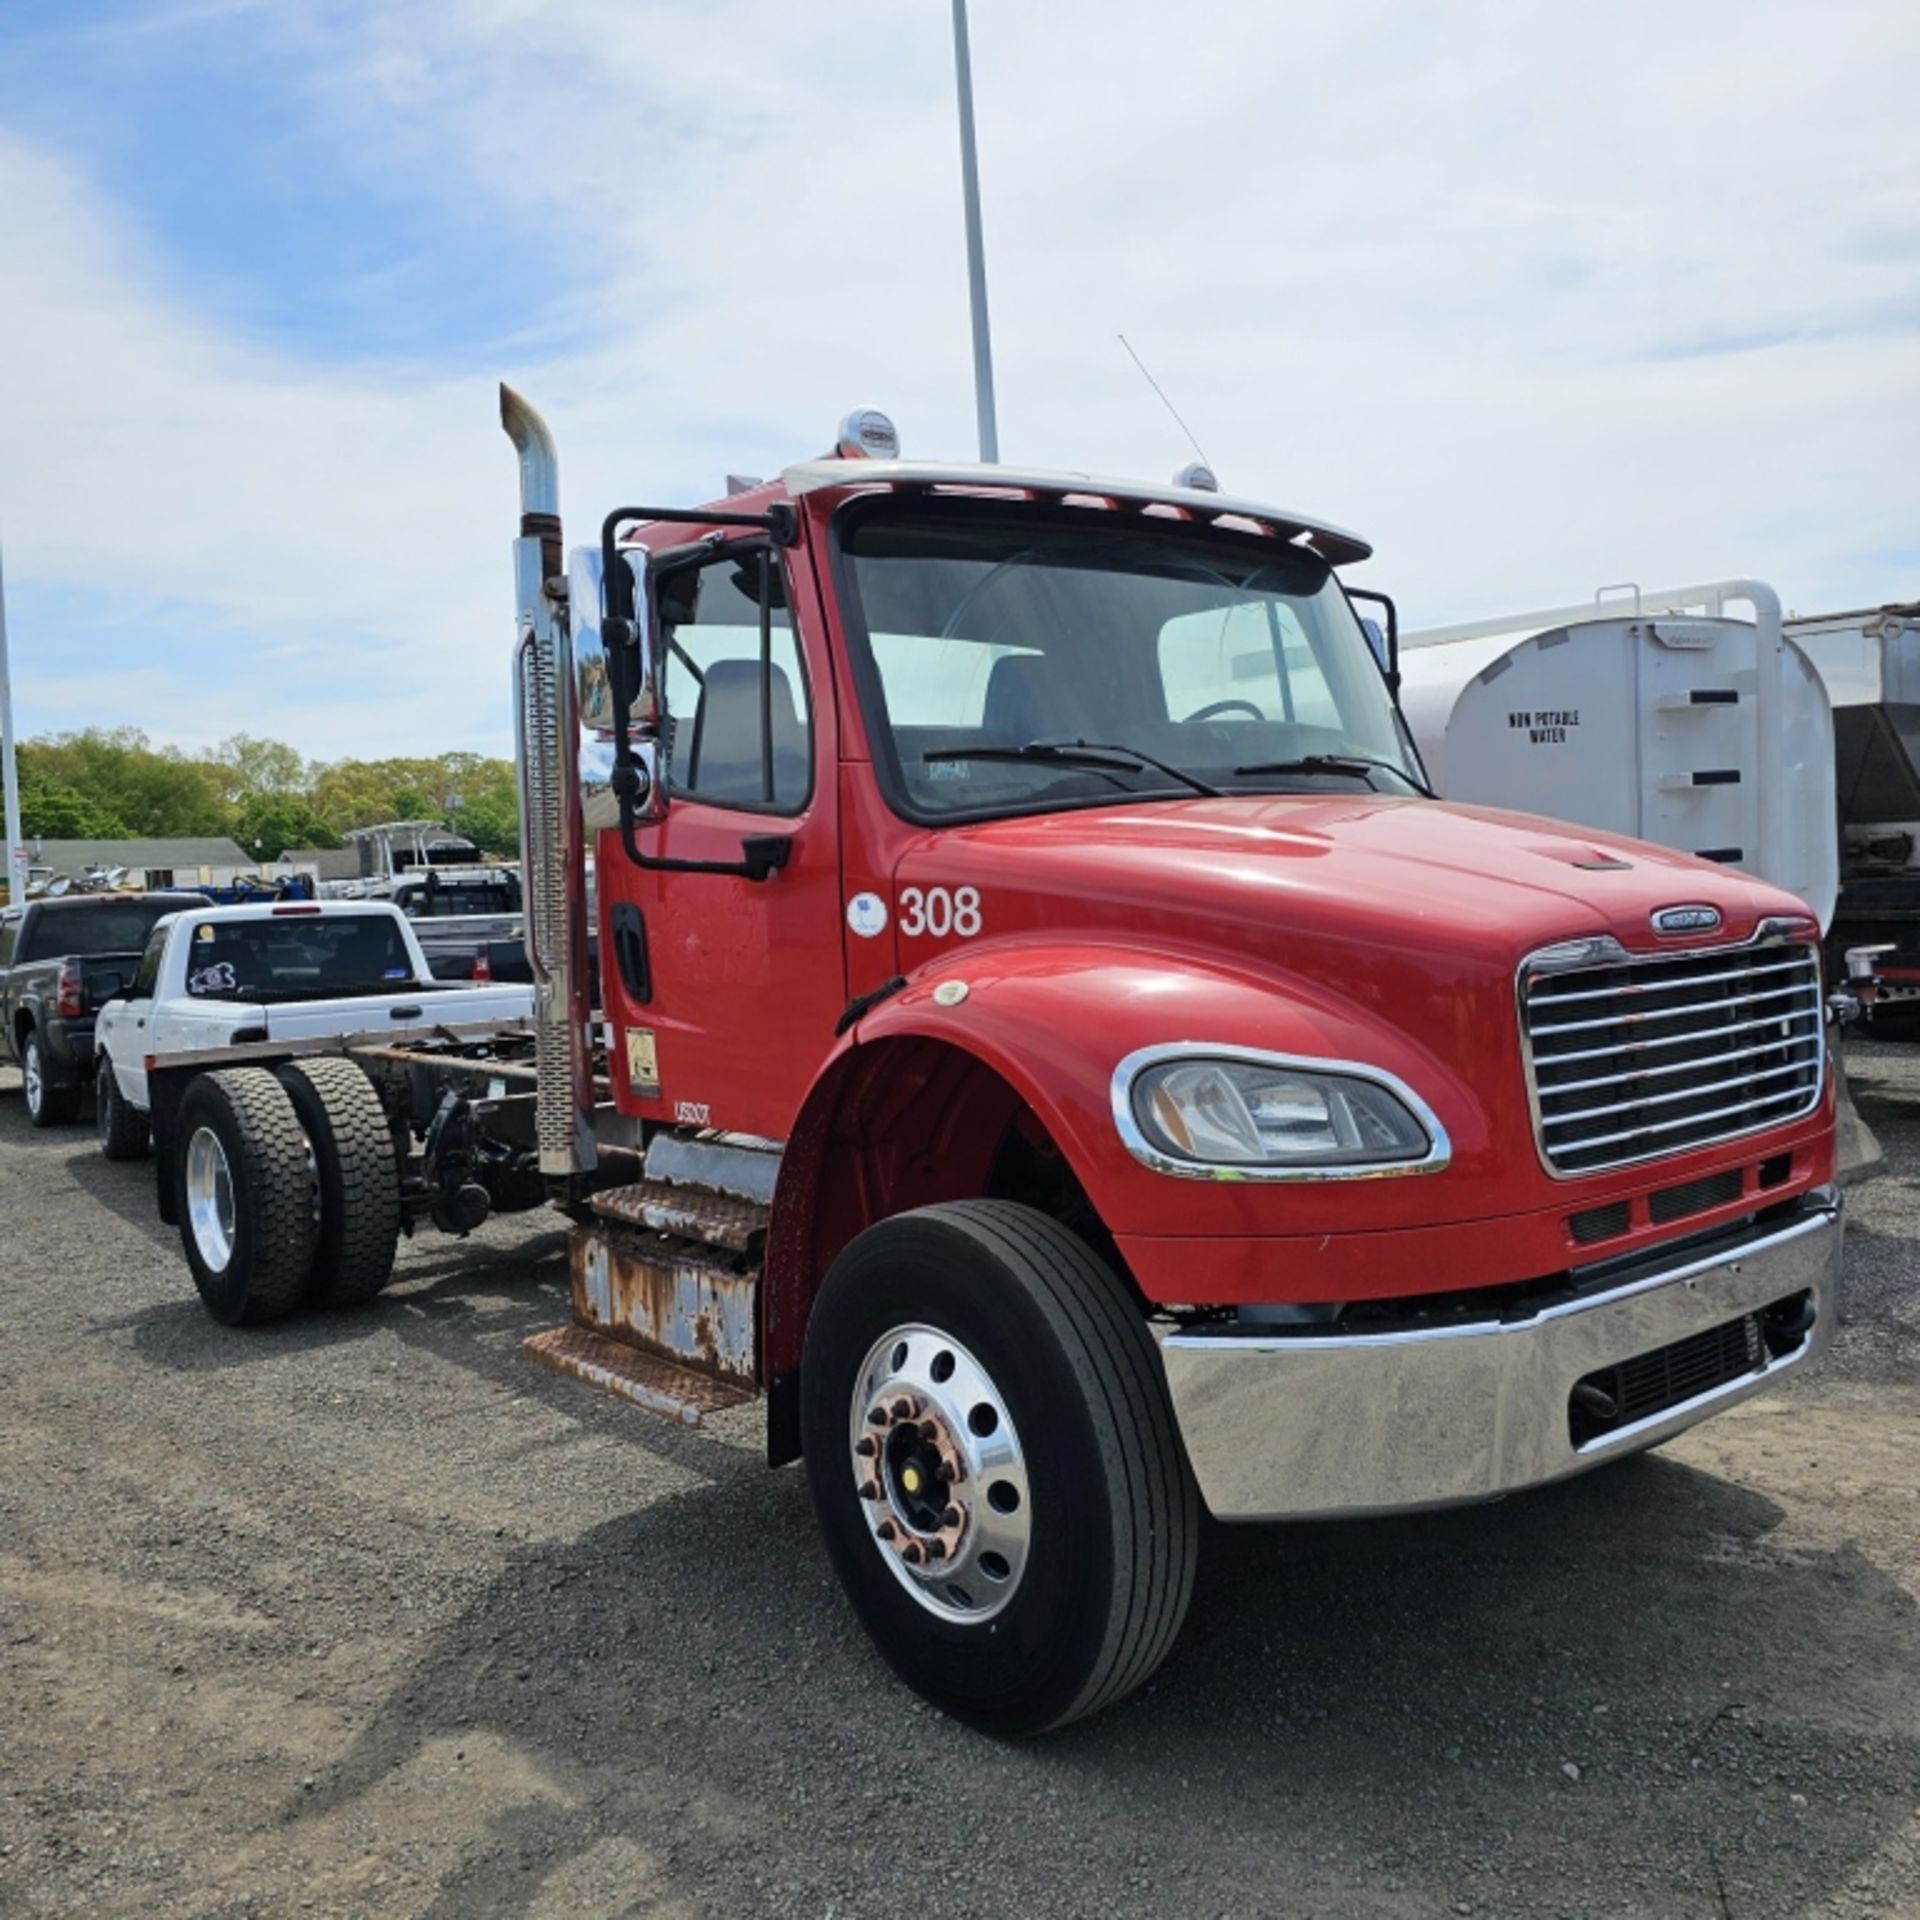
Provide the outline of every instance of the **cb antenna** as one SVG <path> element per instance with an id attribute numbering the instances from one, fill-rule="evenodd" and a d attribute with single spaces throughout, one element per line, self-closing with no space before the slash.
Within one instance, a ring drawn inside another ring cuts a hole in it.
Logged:
<path id="1" fill-rule="evenodd" d="M 1213 466 L 1208 456 L 1195 435 L 1124 334 L 1120 333 L 1116 337 L 1142 375 L 1194 449 L 1209 480 L 1213 477 Z"/>

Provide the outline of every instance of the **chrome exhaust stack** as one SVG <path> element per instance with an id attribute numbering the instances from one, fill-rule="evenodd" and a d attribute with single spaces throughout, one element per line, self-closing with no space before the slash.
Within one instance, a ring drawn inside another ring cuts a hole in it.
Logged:
<path id="1" fill-rule="evenodd" d="M 564 1179 L 598 1164 L 593 1132 L 582 818 L 577 791 L 578 743 L 554 441 L 545 421 L 525 399 L 503 384 L 500 390 L 501 422 L 519 454 L 521 532 L 514 545 L 517 628 L 513 659 L 516 760 L 524 872 L 526 947 L 534 979 L 537 1082 L 536 1139 L 541 1173 Z"/>

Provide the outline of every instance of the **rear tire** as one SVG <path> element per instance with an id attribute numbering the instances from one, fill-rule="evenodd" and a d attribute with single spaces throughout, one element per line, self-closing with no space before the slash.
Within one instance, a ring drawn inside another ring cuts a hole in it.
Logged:
<path id="1" fill-rule="evenodd" d="M 350 1059 L 317 1058 L 289 1063 L 278 1074 L 312 1148 L 319 1186 L 320 1208 L 308 1298 L 321 1307 L 336 1309 L 361 1305 L 374 1298 L 391 1278 L 401 1223 L 398 1171 L 393 1140 L 384 1107 L 366 1073 Z"/>
<path id="2" fill-rule="evenodd" d="M 30 1029 L 23 1039 L 21 1050 L 23 1095 L 30 1124 L 37 1129 L 72 1123 L 78 1111 L 81 1089 L 53 1087 L 47 1079 L 45 1051 L 39 1033 Z"/>
<path id="3" fill-rule="evenodd" d="M 1098 1711 L 1147 1680 L 1170 1650 L 1191 1600 L 1200 1512 L 1153 1342 L 1134 1298 L 1085 1244 L 1044 1214 L 1008 1202 L 966 1201 L 920 1209 L 868 1228 L 835 1260 L 809 1322 L 800 1386 L 806 1467 L 826 1544 L 851 1601 L 885 1658 L 908 1684 L 945 1712 L 993 1734 L 1033 1735 Z M 949 1489 L 929 1506 L 918 1490 L 943 1480 Z M 992 1463 L 969 1433 L 1001 1448 Z"/>
<path id="4" fill-rule="evenodd" d="M 211 1316 L 227 1325 L 258 1324 L 284 1316 L 300 1302 L 307 1286 L 314 1250 L 314 1187 L 306 1139 L 288 1094 L 270 1071 L 241 1067 L 198 1076 L 182 1098 L 175 1135 L 175 1195 L 183 1247 L 199 1293 Z"/>
<path id="5" fill-rule="evenodd" d="M 110 1061 L 102 1056 L 96 1082 L 96 1129 L 101 1152 L 107 1160 L 124 1161 L 143 1157 L 150 1149 L 150 1127 L 147 1118 L 125 1100 L 118 1087 L 116 1074 Z"/>

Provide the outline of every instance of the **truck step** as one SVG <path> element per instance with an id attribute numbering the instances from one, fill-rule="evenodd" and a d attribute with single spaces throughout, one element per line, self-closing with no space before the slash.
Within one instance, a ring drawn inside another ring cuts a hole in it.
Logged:
<path id="1" fill-rule="evenodd" d="M 767 1210 L 764 1205 L 712 1190 L 649 1179 L 593 1194 L 588 1205 L 602 1218 L 740 1253 L 755 1252 L 766 1231 Z"/>
<path id="2" fill-rule="evenodd" d="M 572 1326 L 560 1326 L 526 1338 L 522 1348 L 535 1363 L 604 1389 L 646 1409 L 691 1426 L 699 1426 L 707 1416 L 741 1405 L 755 1397 L 750 1390 L 697 1373 L 589 1330 Z"/>
<path id="3" fill-rule="evenodd" d="M 780 1150 L 775 1143 L 750 1140 L 746 1136 L 717 1134 L 685 1135 L 660 1133 L 648 1145 L 644 1170 L 648 1181 L 704 1189 L 765 1206 L 771 1202 L 780 1162 Z"/>
<path id="4" fill-rule="evenodd" d="M 758 1384 L 757 1343 L 758 1268 L 737 1256 L 669 1241 L 623 1223 L 596 1220 L 575 1226 L 570 1235 L 571 1310 L 575 1325 L 751 1390 Z"/>

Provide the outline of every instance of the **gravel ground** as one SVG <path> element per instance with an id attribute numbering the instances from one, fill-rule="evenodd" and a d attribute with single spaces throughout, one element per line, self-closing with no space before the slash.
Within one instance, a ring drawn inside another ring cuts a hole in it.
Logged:
<path id="1" fill-rule="evenodd" d="M 1033 1746 L 997 1746 L 920 1708 L 870 1653 L 829 1577 L 797 1472 L 767 1473 L 750 1410 L 692 1434 L 532 1368 L 516 1352 L 523 1335 L 564 1318 L 561 1235 L 524 1222 L 408 1249 L 395 1288 L 364 1315 L 229 1333 L 201 1313 L 172 1235 L 153 1220 L 149 1168 L 99 1160 L 88 1130 L 31 1134 L 12 1090 L 0 1095 L 0 1915 L 203 1916 L 1012 1915 L 1701 1916 L 1920 1914 L 1920 1051 L 1857 1045 L 1852 1063 L 1864 1113 L 1888 1149 L 1883 1174 L 1853 1192 L 1847 1319 L 1830 1364 L 1790 1392 L 1737 1409 L 1651 1458 L 1496 1507 L 1409 1521 L 1211 1532 L 1187 1633 L 1152 1688 L 1094 1722 Z"/>

